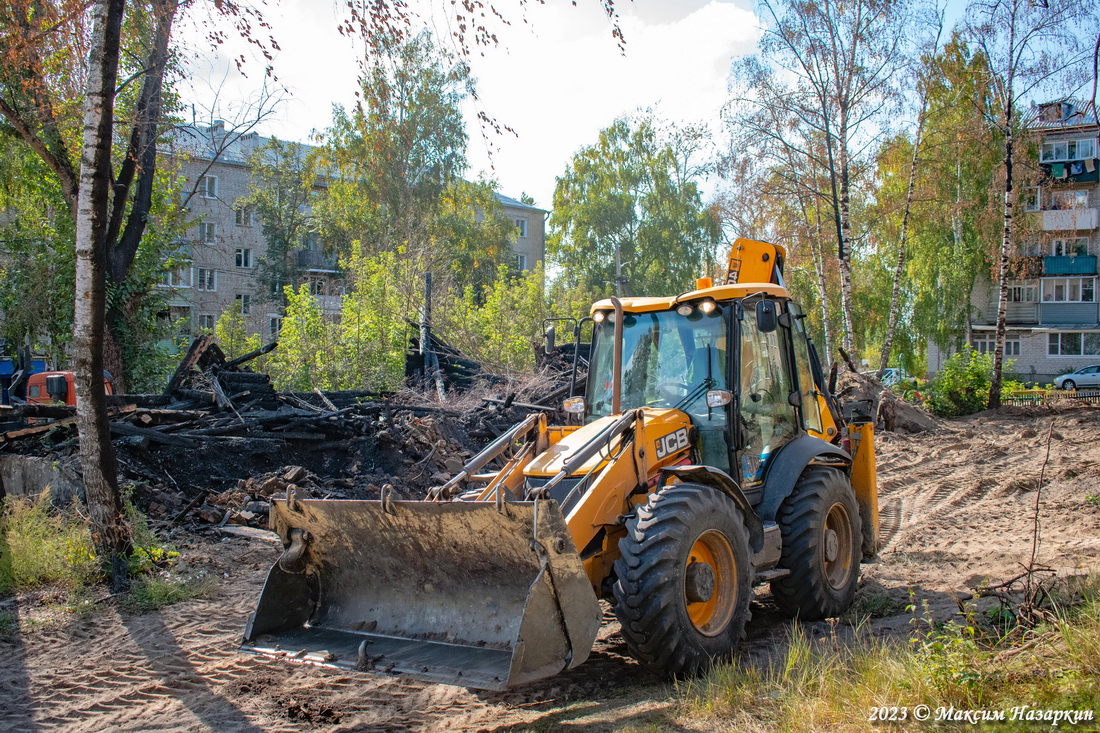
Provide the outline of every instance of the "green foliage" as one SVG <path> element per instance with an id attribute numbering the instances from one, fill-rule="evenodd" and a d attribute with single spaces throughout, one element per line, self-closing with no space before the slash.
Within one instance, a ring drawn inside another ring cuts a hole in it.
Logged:
<path id="1" fill-rule="evenodd" d="M 124 513 L 131 530 L 132 552 L 128 560 L 130 575 L 146 574 L 160 568 L 165 568 L 180 555 L 170 544 L 163 543 L 149 525 L 147 519 L 128 498 L 124 503 Z"/>
<path id="2" fill-rule="evenodd" d="M 597 143 L 576 153 L 567 171 L 557 180 L 546 250 L 551 263 L 561 268 L 564 286 L 598 290 L 615 281 L 617 249 L 628 291 L 633 294 L 660 295 L 691 289 L 695 278 L 709 271 L 718 234 L 716 221 L 710 211 L 704 207 L 696 184 L 690 180 L 673 148 L 661 139 L 651 116 L 632 121 L 620 119 L 601 132 Z"/>
<path id="3" fill-rule="evenodd" d="M 61 359 L 72 334 L 75 252 L 73 223 L 56 178 L 51 175 L 44 163 L 21 143 L 0 133 L 0 210 L 6 213 L 0 221 L 0 236 L 3 240 L 5 257 L 0 269 L 0 307 L 5 317 L 0 321 L 4 335 L 11 343 L 22 344 L 28 337 L 35 346 L 44 350 L 55 363 Z"/>
<path id="4" fill-rule="evenodd" d="M 360 82 L 360 103 L 351 109 L 335 108 L 332 126 L 323 133 L 317 171 L 328 180 L 313 206 L 313 219 L 324 243 L 345 258 L 361 250 L 367 256 L 393 252 L 399 259 L 416 264 L 408 272 L 431 271 L 440 279 L 445 273 L 461 287 L 486 283 L 509 257 L 516 227 L 505 217 L 492 183 L 465 181 L 467 137 L 461 106 L 474 87 L 467 65 L 457 61 L 425 31 L 405 41 L 384 40 L 369 59 Z M 401 286 L 408 294 L 416 290 L 414 281 Z"/>
<path id="5" fill-rule="evenodd" d="M 48 497 L 44 494 L 36 500 L 13 497 L 7 497 L 0 513 L 0 594 L 48 583 L 59 583 L 73 593 L 93 583 L 100 577 L 101 568 L 94 552 L 87 520 L 74 510 L 62 512 L 51 507 Z"/>
<path id="6" fill-rule="evenodd" d="M 284 285 L 297 285 L 299 269 L 294 253 L 314 234 L 314 223 L 309 216 L 309 208 L 314 201 L 313 189 L 317 176 L 316 153 L 298 143 L 286 142 L 273 138 L 266 145 L 254 151 L 250 158 L 251 178 L 249 194 L 236 202 L 237 209 L 250 211 L 261 223 L 267 250 L 258 263 L 258 272 L 263 294 L 273 293 L 273 299 L 282 303 Z"/>
<path id="7" fill-rule="evenodd" d="M 998 153 L 993 134 L 982 120 L 982 110 L 988 106 L 988 89 L 980 82 L 987 64 L 956 35 L 946 44 L 935 59 L 926 59 L 929 69 L 928 108 L 908 226 L 905 267 L 902 278 L 900 318 L 892 350 L 899 364 L 915 374 L 923 371 L 928 339 L 948 350 L 970 317 L 970 296 L 976 282 L 988 281 L 992 242 L 999 242 L 999 222 L 991 208 Z M 901 132 L 883 141 L 876 158 L 874 201 L 868 212 L 873 224 L 867 238 L 876 246 L 855 250 L 860 278 L 854 283 L 860 340 L 872 365 L 877 367 L 888 319 L 894 271 L 913 148 L 913 136 Z"/>
<path id="8" fill-rule="evenodd" d="M 971 608 L 963 623 L 938 623 L 927 610 L 913 618 L 914 631 L 907 645 L 884 640 L 860 628 L 850 635 L 810 633 L 796 623 L 789 632 L 785 649 L 766 663 L 744 661 L 715 667 L 706 677 L 685 684 L 676 717 L 713 728 L 750 731 L 795 730 L 877 730 L 890 727 L 890 719 L 875 722 L 868 719 L 878 708 L 907 710 L 906 719 L 896 721 L 897 730 L 916 728 L 912 713 L 917 706 L 927 706 L 933 716 L 939 708 L 1006 710 L 1025 704 L 1034 708 L 1090 710 L 1100 705 L 1100 668 L 1095 661 L 1100 650 L 1100 605 L 1093 590 L 1078 594 L 1079 606 L 1052 608 L 1054 622 L 1026 634 L 1003 634 L 981 627 Z M 1003 726 L 1007 729 L 1030 729 L 1023 720 Z"/>
<path id="9" fill-rule="evenodd" d="M 246 320 L 241 310 L 241 303 L 235 300 L 219 317 L 214 328 L 214 338 L 229 360 L 259 348 L 262 344 L 259 334 L 249 333 Z"/>
<path id="10" fill-rule="evenodd" d="M 343 263 L 353 285 L 342 303 L 337 344 L 339 369 L 336 375 L 338 383 L 330 386 L 340 389 L 368 389 L 381 391 L 398 389 L 403 380 L 407 329 L 403 315 L 405 311 L 395 275 L 400 266 L 394 253 L 383 253 L 373 258 L 365 256 L 360 249 Z"/>
<path id="11" fill-rule="evenodd" d="M 124 606 L 136 612 L 149 612 L 178 602 L 208 595 L 216 586 L 216 579 L 204 574 L 192 575 L 182 575 L 171 573 L 162 573 L 139 578 L 135 581 L 123 601 Z"/>
<path id="12" fill-rule="evenodd" d="M 981 353 L 966 345 L 964 349 L 952 355 L 945 363 L 943 367 L 928 383 L 925 395 L 926 403 L 931 411 L 938 416 L 949 417 L 968 415 L 986 409 L 993 372 L 993 355 L 988 353 Z M 1011 392 L 1019 390 L 1023 385 L 1018 382 L 1009 381 L 1002 384 L 1002 398 L 1007 398 Z M 1005 370 L 1011 370 L 1012 360 L 1005 360 Z"/>
<path id="13" fill-rule="evenodd" d="M 325 322 L 322 309 L 317 299 L 310 293 L 308 285 L 303 284 L 296 290 L 287 285 L 284 289 L 287 305 L 280 332 L 279 344 L 268 363 L 267 368 L 277 389 L 288 391 L 308 391 L 316 387 L 329 387 L 330 369 L 335 367 L 328 347 L 331 331 Z"/>
<path id="14" fill-rule="evenodd" d="M 440 315 L 435 319 L 449 339 L 465 352 L 498 373 L 513 373 L 532 370 L 534 357 L 534 346 L 540 342 L 544 320 L 551 312 L 544 294 L 544 275 L 542 268 L 514 274 L 508 267 L 501 267 L 491 285 L 479 292 L 468 286 L 462 294 L 453 294 L 437 311 Z"/>

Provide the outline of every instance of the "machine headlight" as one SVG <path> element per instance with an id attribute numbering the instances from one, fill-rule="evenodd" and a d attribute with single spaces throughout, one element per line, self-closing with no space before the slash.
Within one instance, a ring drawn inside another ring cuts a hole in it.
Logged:
<path id="1" fill-rule="evenodd" d="M 708 299 L 701 302 L 699 306 L 700 309 L 704 314 L 709 315 L 715 312 L 719 308 L 716 302 Z"/>
<path id="2" fill-rule="evenodd" d="M 593 314 L 592 318 L 594 322 L 598 323 L 602 323 L 606 319 L 607 315 L 606 311 L 598 311 Z"/>
<path id="3" fill-rule="evenodd" d="M 684 303 L 677 307 L 676 311 L 680 316 L 687 317 L 693 314 L 695 310 L 694 306 L 688 303 Z"/>

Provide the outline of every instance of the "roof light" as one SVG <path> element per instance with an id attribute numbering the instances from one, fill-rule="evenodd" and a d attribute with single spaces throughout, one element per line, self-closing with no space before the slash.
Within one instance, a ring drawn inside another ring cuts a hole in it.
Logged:
<path id="1" fill-rule="evenodd" d="M 676 312 L 681 316 L 687 317 L 693 314 L 695 310 L 694 306 L 688 303 L 684 303 L 677 307 Z"/>
<path id="2" fill-rule="evenodd" d="M 593 314 L 592 318 L 594 322 L 599 323 L 603 322 L 606 318 L 607 314 L 605 311 L 597 311 Z"/>
<path id="3" fill-rule="evenodd" d="M 718 308 L 717 303 L 712 300 L 708 299 L 701 302 L 699 306 L 700 309 L 704 314 L 709 315 L 715 312 Z"/>

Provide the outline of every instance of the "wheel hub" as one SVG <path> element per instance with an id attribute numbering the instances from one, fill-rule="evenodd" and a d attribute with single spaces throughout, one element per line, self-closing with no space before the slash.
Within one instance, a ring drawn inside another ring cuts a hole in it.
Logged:
<path id="1" fill-rule="evenodd" d="M 713 567 L 707 563 L 694 561 L 686 567 L 685 588 L 685 594 L 689 602 L 693 603 L 709 601 L 713 597 L 716 583 L 716 576 Z"/>
<path id="2" fill-rule="evenodd" d="M 836 531 L 832 529 L 827 529 L 825 533 L 825 558 L 827 562 L 831 562 L 835 561 L 839 553 L 839 539 Z"/>

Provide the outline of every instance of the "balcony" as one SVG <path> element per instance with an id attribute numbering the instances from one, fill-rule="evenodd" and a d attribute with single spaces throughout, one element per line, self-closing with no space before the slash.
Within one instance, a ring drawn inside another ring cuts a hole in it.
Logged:
<path id="1" fill-rule="evenodd" d="M 1040 325 L 1051 326 L 1096 326 L 1100 317 L 1096 303 L 1063 303 L 1045 302 L 1041 304 L 1039 321 Z"/>
<path id="2" fill-rule="evenodd" d="M 1043 257 L 1042 274 L 1046 276 L 1065 275 L 1093 275 L 1097 273 L 1097 258 L 1093 255 L 1080 255 L 1076 256 L 1049 256 Z"/>
<path id="3" fill-rule="evenodd" d="M 338 271 L 338 264 L 336 254 L 329 254 L 319 250 L 312 250 L 302 249 L 297 251 L 298 268 L 305 270 L 316 270 L 330 272 L 334 272 Z"/>
<path id="4" fill-rule="evenodd" d="M 1094 208 L 1086 208 L 1082 209 L 1042 210 L 1043 231 L 1076 231 L 1097 229 L 1098 223 L 1098 210 Z"/>
<path id="5" fill-rule="evenodd" d="M 1093 171 L 1088 171 L 1085 167 L 1086 160 L 1063 161 L 1064 178 L 1053 178 L 1053 162 L 1039 163 L 1040 169 L 1053 184 L 1092 183 L 1100 181 L 1100 161 L 1093 159 Z M 1073 170 L 1081 171 L 1075 174 Z"/>

